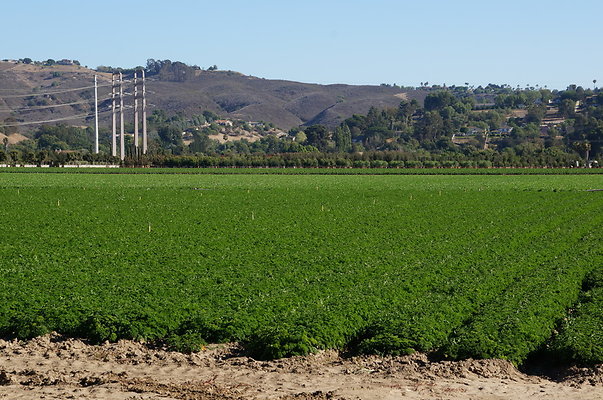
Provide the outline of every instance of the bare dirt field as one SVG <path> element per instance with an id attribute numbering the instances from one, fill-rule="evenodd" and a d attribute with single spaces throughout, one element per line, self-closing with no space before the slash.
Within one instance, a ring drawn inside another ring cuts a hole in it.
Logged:
<path id="1" fill-rule="evenodd" d="M 507 362 L 499 360 L 471 360 L 456 362 L 430 362 L 423 354 L 401 357 L 341 357 L 337 352 L 328 351 L 310 356 L 263 362 L 239 355 L 237 345 L 213 345 L 198 354 L 188 355 L 152 349 L 140 343 L 125 341 L 97 346 L 51 334 L 28 342 L 0 341 L 0 399 L 118 399 L 122 400 L 171 399 L 367 399 L 595 399 L 603 399 L 603 368 L 587 369 L 575 368 L 565 371 L 563 379 L 553 380 L 522 374 Z"/>

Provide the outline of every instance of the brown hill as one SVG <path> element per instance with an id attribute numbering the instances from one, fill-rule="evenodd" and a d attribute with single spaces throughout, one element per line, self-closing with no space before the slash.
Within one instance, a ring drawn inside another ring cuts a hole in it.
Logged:
<path id="1" fill-rule="evenodd" d="M 149 113 L 156 109 L 163 109 L 169 113 L 180 112 L 188 115 L 199 114 L 206 109 L 226 118 L 270 122 L 283 130 L 300 125 L 321 124 L 336 126 L 344 119 L 356 114 L 365 114 L 371 106 L 382 107 L 396 107 L 402 99 L 416 98 L 421 101 L 425 93 L 385 86 L 321 85 L 259 78 L 230 71 L 196 71 L 181 82 L 161 75 L 149 76 L 147 83 Z M 69 91 L 64 90 L 93 86 L 94 73 L 99 75 L 99 93 L 101 120 L 105 127 L 110 123 L 110 74 L 96 72 L 81 66 L 42 66 L 0 62 L 0 121 L 12 116 L 20 122 L 63 120 L 67 123 L 79 125 L 91 125 L 91 118 L 81 117 L 93 112 L 93 89 Z M 126 95 L 132 94 L 131 83 L 127 83 L 125 89 Z M 131 106 L 132 96 L 126 96 L 126 109 Z M 28 127 L 22 126 L 21 131 L 26 132 Z M 128 123 L 133 117 L 126 116 Z M 64 106 L 51 107 L 60 104 Z"/>
<path id="2" fill-rule="evenodd" d="M 9 135 L 8 136 L 1 133 L 0 134 L 0 142 L 3 146 L 4 142 L 4 139 L 7 138 L 8 142 L 8 144 L 16 144 L 28 139 L 27 137 L 18 133 L 16 133 Z"/>

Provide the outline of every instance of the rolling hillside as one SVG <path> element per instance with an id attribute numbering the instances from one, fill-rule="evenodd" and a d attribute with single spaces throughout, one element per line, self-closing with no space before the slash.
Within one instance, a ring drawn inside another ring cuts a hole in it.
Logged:
<path id="1" fill-rule="evenodd" d="M 170 113 L 181 112 L 188 115 L 199 114 L 206 109 L 226 118 L 270 122 L 283 130 L 302 125 L 321 124 L 336 126 L 344 119 L 358 113 L 366 113 L 371 106 L 382 107 L 396 107 L 402 99 L 422 99 L 425 95 L 420 91 L 409 91 L 398 88 L 382 86 L 322 85 L 258 78 L 231 71 L 197 71 L 182 82 L 162 75 L 150 76 L 147 82 L 149 113 L 156 109 L 162 109 Z M 84 67 L 71 65 L 37 66 L 0 61 L 0 120 L 12 116 L 21 122 L 64 119 L 93 113 L 93 89 L 68 91 L 64 90 L 92 86 L 95 71 Z M 99 98 L 102 124 L 107 127 L 110 122 L 110 74 L 99 73 Z M 91 120 L 80 117 L 64 122 L 79 125 L 91 125 Z M 132 96 L 126 96 L 126 108 L 132 103 Z M 124 90 L 127 95 L 133 91 L 129 84 Z M 57 107 L 51 106 L 67 103 L 72 105 Z M 129 114 L 126 118 L 126 123 L 133 119 Z M 23 133 L 29 128 L 21 127 Z"/>

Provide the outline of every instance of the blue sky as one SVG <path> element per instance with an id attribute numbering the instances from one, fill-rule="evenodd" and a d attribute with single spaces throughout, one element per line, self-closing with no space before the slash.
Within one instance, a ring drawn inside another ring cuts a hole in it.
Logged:
<path id="1" fill-rule="evenodd" d="M 594 78 L 603 85 L 603 54 L 601 43 L 603 36 L 603 2 L 599 0 L 568 1 L 516 0 L 497 1 L 485 0 L 398 0 L 345 1 L 333 0 L 278 1 L 268 0 L 245 1 L 237 0 L 203 1 L 182 0 L 142 1 L 33 0 L 29 1 L 2 0 L 3 36 L 0 46 L 0 58 L 31 58 L 37 60 L 70 58 L 90 67 L 105 65 L 128 67 L 146 64 L 148 58 L 177 60 L 207 68 L 211 65 L 260 77 L 320 83 L 376 84 L 385 83 L 414 86 L 426 81 L 431 84 L 484 85 L 491 82 L 525 86 L 529 84 L 561 89 L 572 83 L 592 87 Z"/>

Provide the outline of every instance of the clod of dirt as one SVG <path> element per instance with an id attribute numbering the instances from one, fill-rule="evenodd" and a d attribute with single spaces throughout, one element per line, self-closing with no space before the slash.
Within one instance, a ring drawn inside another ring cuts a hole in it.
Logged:
<path id="1" fill-rule="evenodd" d="M 311 393 L 300 393 L 279 398 L 282 400 L 326 400 L 337 399 L 332 391 L 326 392 L 320 391 L 316 391 Z"/>
<path id="2" fill-rule="evenodd" d="M 5 372 L 7 371 L 2 370 L 1 372 L 0 370 L 0 386 L 4 386 L 11 385 L 13 382 L 9 375 Z"/>
<path id="3" fill-rule="evenodd" d="M 93 376 L 87 376 L 80 379 L 79 384 L 84 387 L 87 387 L 99 385 L 105 383 L 103 379 L 99 377 Z"/>
<path id="4" fill-rule="evenodd" d="M 34 387 L 45 386 L 52 386 L 61 384 L 66 382 L 66 377 L 59 371 L 50 371 L 39 373 L 33 370 L 25 370 L 18 374 L 27 377 L 27 379 L 20 381 L 21 385 Z"/>

